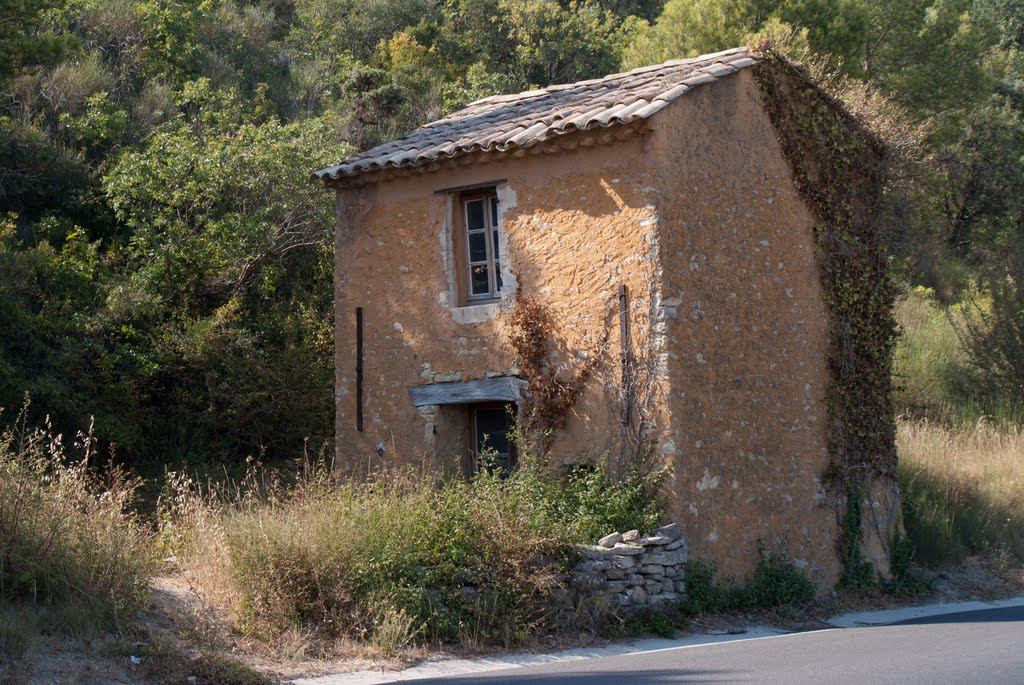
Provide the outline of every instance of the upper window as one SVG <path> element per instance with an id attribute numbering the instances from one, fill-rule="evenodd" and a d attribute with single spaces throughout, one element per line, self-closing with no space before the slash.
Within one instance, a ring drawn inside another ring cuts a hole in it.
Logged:
<path id="1" fill-rule="evenodd" d="M 460 194 L 462 228 L 459 242 L 463 243 L 463 265 L 461 269 L 463 278 L 463 291 L 466 302 L 477 302 L 499 298 L 502 289 L 499 215 L 497 194 L 492 190 L 486 190 Z"/>

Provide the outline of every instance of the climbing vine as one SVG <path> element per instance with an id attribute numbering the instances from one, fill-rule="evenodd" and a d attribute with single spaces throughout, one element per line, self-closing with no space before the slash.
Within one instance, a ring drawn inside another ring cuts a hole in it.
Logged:
<path id="1" fill-rule="evenodd" d="M 888 274 L 881 201 L 888 155 L 884 143 L 807 76 L 803 69 L 779 56 L 767 45 L 756 48 L 763 59 L 752 71 L 801 197 L 816 214 L 815 237 L 821 282 L 829 319 L 828 439 L 831 463 L 824 477 L 845 504 L 845 511 L 838 512 L 842 532 L 839 553 L 846 565 L 859 563 L 859 499 L 872 477 L 896 478 L 895 418 L 893 413 L 891 366 L 898 327 L 892 312 L 897 289 Z M 850 525 L 855 514 L 858 525 Z"/>
<path id="2" fill-rule="evenodd" d="M 604 341 L 580 363 L 559 368 L 552 359 L 555 328 L 547 311 L 537 299 L 518 291 L 514 308 L 509 313 L 509 341 L 517 356 L 520 373 L 528 380 L 528 394 L 521 409 L 521 417 L 524 422 L 521 433 L 532 438 L 539 452 L 550 442 L 554 430 L 563 426 L 569 412 L 575 404 L 585 384 L 597 364 Z"/>

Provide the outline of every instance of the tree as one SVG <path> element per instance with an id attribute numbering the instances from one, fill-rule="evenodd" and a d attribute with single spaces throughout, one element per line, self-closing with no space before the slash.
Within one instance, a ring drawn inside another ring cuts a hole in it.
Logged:
<path id="1" fill-rule="evenodd" d="M 328 119 L 309 119 L 289 125 L 262 118 L 234 94 L 214 91 L 203 80 L 187 87 L 180 103 L 182 113 L 156 130 L 144 148 L 125 154 L 104 178 L 105 189 L 120 222 L 132 232 L 122 257 L 125 271 L 97 323 L 114 338 L 132 339 L 148 358 L 146 386 L 157 410 L 140 418 L 155 438 L 173 443 L 186 427 L 195 449 L 230 455 L 269 449 L 296 450 L 305 436 L 329 436 L 333 406 L 330 395 L 332 362 L 331 205 L 308 180 L 309 168 L 342 159 L 351 152 Z M 177 449 L 165 444 L 155 452 Z"/>
<path id="2" fill-rule="evenodd" d="M 655 63 L 674 58 L 689 57 L 742 45 L 769 26 L 787 25 L 806 29 L 806 41 L 815 52 L 832 55 L 844 64 L 848 71 L 856 71 L 862 54 L 867 28 L 867 10 L 859 0 L 669 0 L 654 25 L 642 30 L 637 41 L 626 53 L 627 66 Z"/>
<path id="3" fill-rule="evenodd" d="M 0 0 L 0 85 L 5 85 L 15 75 L 27 67 L 53 64 L 59 61 L 75 43 L 73 37 L 68 35 L 56 35 L 45 30 L 47 15 L 59 10 L 64 4 L 64 0 Z"/>
<path id="4" fill-rule="evenodd" d="M 515 59 L 511 67 L 521 83 L 542 86 L 601 76 L 616 71 L 620 62 L 622 52 L 636 25 L 633 21 L 622 22 L 614 15 L 594 3 L 573 0 L 564 6 L 555 0 L 500 0 L 498 6 L 503 21 L 508 27 L 508 34 L 515 47 Z"/>
<path id="5" fill-rule="evenodd" d="M 976 298 L 964 306 L 963 315 L 957 327 L 957 332 L 971 361 L 980 369 L 989 383 L 1005 391 L 1008 397 L 1017 398 L 1024 396 L 1024 250 L 1018 245 L 1001 264 L 1002 268 L 995 269 L 982 282 L 981 288 L 984 298 Z"/>
<path id="6" fill-rule="evenodd" d="M 870 26 L 864 60 L 864 75 L 906 107 L 909 115 L 919 120 L 936 119 L 936 134 L 952 137 L 957 135 L 960 118 L 966 110 L 983 102 L 993 90 L 994 82 L 986 63 L 986 52 L 997 43 L 998 34 L 993 25 L 973 10 L 970 0 L 869 0 Z"/>
<path id="7" fill-rule="evenodd" d="M 938 162 L 944 174 L 942 205 L 947 224 L 946 240 L 949 247 L 964 254 L 973 246 L 981 249 L 990 248 L 1012 238 L 1024 218 L 1024 117 L 1001 98 L 994 98 L 988 105 L 970 113 L 967 118 L 964 136 L 939 150 Z M 974 245 L 979 237 L 984 245 Z"/>

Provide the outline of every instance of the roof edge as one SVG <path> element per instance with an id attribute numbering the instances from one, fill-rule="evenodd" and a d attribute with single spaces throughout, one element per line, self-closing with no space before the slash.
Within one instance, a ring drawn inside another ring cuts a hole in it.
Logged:
<path id="1" fill-rule="evenodd" d="M 634 103 L 597 108 L 570 118 L 547 123 L 542 119 L 520 131 L 512 131 L 512 137 L 498 136 L 479 138 L 462 144 L 452 143 L 428 154 L 418 150 L 393 150 L 376 157 L 354 157 L 339 164 L 316 171 L 309 177 L 332 186 L 363 176 L 378 178 L 383 170 L 418 169 L 473 155 L 506 154 L 529 150 L 548 141 L 571 134 L 623 126 L 649 118 L 692 89 L 738 72 L 761 61 L 760 57 L 747 47 L 740 47 L 692 58 L 672 60 L 594 79 L 513 94 L 497 95 L 475 101 L 452 115 L 421 127 L 416 131 L 455 119 L 457 114 L 475 106 L 520 102 L 575 88 L 605 83 L 610 85 L 619 80 L 667 68 L 703 64 L 695 72 L 649 100 L 641 99 Z M 728 57 L 734 58 L 727 62 L 717 61 Z"/>

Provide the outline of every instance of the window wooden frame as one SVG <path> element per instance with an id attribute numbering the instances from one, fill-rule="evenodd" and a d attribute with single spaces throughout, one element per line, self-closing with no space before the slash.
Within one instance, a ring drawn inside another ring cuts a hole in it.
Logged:
<path id="1" fill-rule="evenodd" d="M 503 256 L 500 247 L 502 232 L 500 209 L 495 187 L 457 193 L 453 215 L 453 249 L 458 279 L 459 300 L 462 305 L 481 304 L 500 300 L 503 287 L 501 269 Z M 473 276 L 482 272 L 486 273 L 486 282 Z"/>

